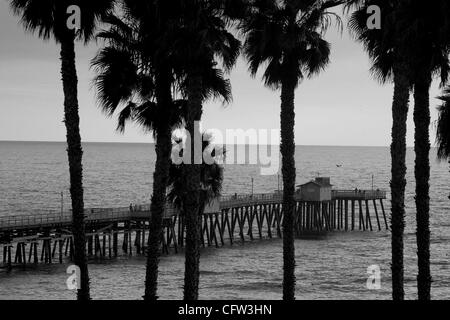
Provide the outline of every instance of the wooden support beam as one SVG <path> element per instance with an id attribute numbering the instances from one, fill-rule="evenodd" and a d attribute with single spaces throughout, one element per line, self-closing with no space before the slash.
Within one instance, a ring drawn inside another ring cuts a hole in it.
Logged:
<path id="1" fill-rule="evenodd" d="M 125 253 L 128 253 L 128 236 L 127 231 L 128 230 L 124 229 L 123 239 L 123 243 L 122 248 Z"/>
<path id="2" fill-rule="evenodd" d="M 31 241 L 30 246 L 28 257 L 28 263 L 31 263 L 31 261 L 33 253 L 34 245 L 33 247 L 34 243 L 32 242 Z"/>
<path id="3" fill-rule="evenodd" d="M 221 213 L 219 217 L 219 213 L 215 212 L 217 213 L 214 213 L 215 219 L 215 227 L 218 229 L 219 233 L 220 242 L 222 246 L 225 245 L 223 234 L 224 234 L 223 227 L 222 228 L 223 224 L 219 222 L 221 222 L 222 215 Z"/>
<path id="4" fill-rule="evenodd" d="M 348 200 L 345 200 L 345 231 L 348 231 Z"/>
<path id="5" fill-rule="evenodd" d="M 178 248 L 177 237 L 175 227 L 176 220 L 173 220 L 171 223 L 171 230 L 173 241 L 173 242 L 175 253 L 178 253 Z"/>
<path id="6" fill-rule="evenodd" d="M 36 242 L 34 242 L 33 258 L 33 262 L 34 264 L 38 264 L 38 243 Z"/>
<path id="7" fill-rule="evenodd" d="M 376 206 L 376 201 L 374 198 L 373 203 L 373 204 L 376 216 L 377 222 L 378 230 L 381 231 L 381 226 L 379 217 L 378 213 L 377 204 Z"/>
<path id="8" fill-rule="evenodd" d="M 87 251 L 89 256 L 92 256 L 93 254 L 93 236 L 91 235 L 90 234 L 87 238 L 88 246 L 87 244 L 88 249 Z"/>
<path id="9" fill-rule="evenodd" d="M 352 219 L 351 224 L 351 230 L 354 231 L 355 227 L 355 200 L 351 200 L 351 221 Z"/>
<path id="10" fill-rule="evenodd" d="M 373 229 L 371 221 L 369 205 L 368 200 L 365 200 L 366 212 L 366 216 L 368 229 L 370 226 L 370 231 L 373 231 Z"/>
<path id="11" fill-rule="evenodd" d="M 229 213 L 230 209 L 225 209 L 227 210 L 223 211 L 222 216 L 224 222 L 222 232 L 226 231 L 225 230 L 225 226 L 228 230 L 228 235 L 230 243 L 231 246 L 233 244 L 234 236 L 234 228 L 233 230 L 231 229 L 230 220 L 230 215 Z M 232 208 L 231 211 L 233 210 Z M 232 216 L 232 213 L 231 214 Z"/>
<path id="12" fill-rule="evenodd" d="M 359 208 L 359 228 L 361 231 L 361 223 L 362 225 L 363 231 L 367 230 L 365 225 L 363 212 L 362 205 L 362 200 L 358 200 Z"/>
<path id="13" fill-rule="evenodd" d="M 113 251 L 114 257 L 117 257 L 118 255 L 118 226 L 117 222 L 113 224 L 113 229 L 112 227 L 113 233 Z"/>
<path id="14" fill-rule="evenodd" d="M 105 257 L 106 255 L 106 235 L 104 231 L 102 234 L 102 257 Z"/>
<path id="15" fill-rule="evenodd" d="M 109 257 L 111 260 L 112 256 L 112 251 L 111 242 L 112 244 L 111 237 L 112 233 L 111 230 L 108 234 L 108 251 Z"/>
<path id="16" fill-rule="evenodd" d="M 239 232 L 241 239 L 242 242 L 245 242 L 244 232 L 243 213 L 243 207 L 239 208 L 236 217 L 237 215 L 237 219 L 239 230 Z"/>
<path id="17" fill-rule="evenodd" d="M 131 224 L 129 224 L 128 234 L 129 238 L 128 240 L 129 248 L 129 254 L 131 257 L 133 253 L 132 236 Z"/>
<path id="18" fill-rule="evenodd" d="M 386 228 L 386 230 L 389 230 L 389 226 L 387 221 L 384 207 L 383 201 L 384 200 L 380 199 L 380 203 L 382 210 L 382 212 Z"/>
<path id="19" fill-rule="evenodd" d="M 135 242 L 136 250 L 137 254 L 141 254 L 141 237 L 140 222 L 136 222 L 135 240 Z"/>
<path id="20" fill-rule="evenodd" d="M 12 246 L 8 245 L 7 248 L 7 269 L 10 270 L 12 269 L 11 252 L 11 250 Z"/>

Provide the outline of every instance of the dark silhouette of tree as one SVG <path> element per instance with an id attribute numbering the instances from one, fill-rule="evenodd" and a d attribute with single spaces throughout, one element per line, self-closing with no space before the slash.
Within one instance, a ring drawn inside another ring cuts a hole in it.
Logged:
<path id="1" fill-rule="evenodd" d="M 173 129 L 182 124 L 187 105 L 184 100 L 173 100 L 172 95 L 175 79 L 170 64 L 171 54 L 162 54 L 157 49 L 157 44 L 163 36 L 165 29 L 166 18 L 161 15 L 164 11 L 159 5 L 163 2 L 157 1 L 143 3 L 142 1 L 125 1 L 123 18 L 111 15 L 104 21 L 110 25 L 109 29 L 100 33 L 98 37 L 105 40 L 107 44 L 92 62 L 97 71 L 96 84 L 100 104 L 109 117 L 118 111 L 118 130 L 123 131 L 125 127 L 126 121 L 133 121 L 139 124 L 146 130 L 152 132 L 155 139 L 156 161 L 153 182 L 153 191 L 151 205 L 151 214 L 148 243 L 145 289 L 144 300 L 157 300 L 158 263 L 160 254 L 160 243 L 163 228 L 162 223 L 164 213 L 166 206 L 166 192 L 169 175 L 171 148 L 172 144 L 171 137 Z"/>
<path id="2" fill-rule="evenodd" d="M 281 142 L 283 189 L 283 260 L 284 264 L 283 289 L 283 300 L 295 300 L 295 259 L 294 236 L 294 218 L 295 202 L 294 198 L 296 174 L 295 163 L 295 148 L 294 133 L 295 111 L 294 99 L 296 86 L 306 77 L 311 77 L 323 71 L 329 62 L 330 46 L 328 42 L 323 39 L 323 32 L 330 24 L 334 14 L 328 11 L 329 8 L 339 5 L 341 1 L 323 1 L 303 0 L 289 1 L 255 0 L 251 11 L 241 23 L 240 28 L 245 35 L 244 54 L 249 63 L 249 69 L 252 76 L 256 75 L 258 70 L 266 63 L 263 78 L 265 85 L 274 90 L 281 89 Z"/>
<path id="3" fill-rule="evenodd" d="M 430 300 L 431 277 L 430 273 L 429 250 L 430 237 L 429 222 L 429 181 L 430 173 L 429 154 L 430 150 L 429 133 L 430 118 L 429 103 L 429 91 L 433 75 L 438 74 L 443 84 L 447 82 L 449 67 L 448 53 L 449 49 L 445 18 L 449 7 L 446 1 L 438 1 L 432 6 L 423 6 L 422 2 L 414 0 L 406 0 L 395 2 L 377 1 L 352 1 L 360 3 L 359 11 L 355 12 L 350 25 L 356 32 L 358 37 L 365 45 L 374 63 L 372 70 L 384 82 L 394 77 L 394 82 L 396 86 L 395 77 L 399 72 L 403 72 L 405 84 L 409 80 L 409 86 L 414 89 L 414 101 L 415 145 L 416 159 L 415 168 L 416 190 L 418 263 L 419 267 L 418 284 L 419 300 Z M 400 165 L 400 159 L 404 163 L 405 140 L 407 109 L 403 108 L 401 127 L 396 125 L 401 123 L 395 120 L 395 115 L 400 116 L 393 106 L 394 122 L 393 132 L 400 128 L 402 137 L 401 154 L 393 140 L 392 157 L 392 170 L 393 178 L 391 183 L 392 197 L 392 228 L 393 236 L 392 240 L 393 260 L 392 268 L 393 276 L 394 299 L 404 297 L 403 286 L 403 263 L 403 245 L 402 241 L 404 225 L 404 186 L 406 181 L 403 173 L 400 185 L 400 175 L 394 177 Z M 367 18 L 366 7 L 374 4 L 379 5 L 384 17 L 382 31 L 368 30 L 366 24 Z M 402 199 L 401 211 L 398 211 L 399 205 L 398 199 Z M 403 96 L 406 100 L 406 90 L 402 88 Z M 397 65 L 404 65 L 402 69 L 398 69 Z M 400 186 L 402 190 L 393 191 Z M 400 195 L 402 198 L 393 198 Z M 406 167 L 403 163 L 404 168 L 406 173 Z"/>
<path id="4" fill-rule="evenodd" d="M 81 284 L 77 294 L 79 300 L 90 300 L 89 279 L 85 243 L 84 205 L 82 175 L 82 150 L 79 126 L 77 77 L 75 61 L 75 40 L 81 40 L 86 43 L 93 38 L 98 20 L 113 9 L 115 0 L 105 0 L 92 1 L 84 0 L 11 0 L 11 7 L 16 15 L 20 16 L 25 29 L 37 33 L 39 37 L 45 40 L 52 38 L 61 46 L 60 56 L 61 60 L 61 71 L 64 95 L 64 121 L 66 128 L 67 149 L 70 175 L 70 190 L 72 205 L 72 213 L 73 219 L 72 230 L 74 238 L 74 262 L 80 269 Z M 67 8 L 73 5 L 77 5 L 81 13 L 80 30 L 69 29 L 67 22 L 71 15 Z"/>
<path id="5" fill-rule="evenodd" d="M 199 208 L 199 216 L 203 213 L 206 206 L 212 201 L 219 198 L 221 194 L 223 182 L 223 166 L 218 163 L 223 159 L 224 153 L 223 148 L 217 149 L 212 144 L 212 136 L 211 136 L 203 132 L 202 152 L 208 152 L 213 160 L 213 163 L 203 163 L 200 170 L 201 182 Z M 182 216 L 184 216 L 185 210 L 185 204 L 188 192 L 184 183 L 185 179 L 182 175 L 186 172 L 184 169 L 185 163 L 175 164 L 172 162 L 170 169 L 169 180 L 169 185 L 168 200 L 175 205 L 175 207 L 179 209 Z M 179 157 L 183 157 L 184 152 L 182 149 Z M 176 140 L 176 144 L 181 144 L 182 140 Z"/>
<path id="6" fill-rule="evenodd" d="M 424 6 L 422 1 L 414 0 L 408 0 L 406 6 L 405 19 L 411 21 L 409 31 L 408 43 L 413 44 L 409 56 L 414 66 L 413 72 L 414 90 L 415 155 L 415 167 L 416 193 L 415 197 L 416 207 L 416 235 L 418 263 L 418 270 L 417 283 L 419 300 L 431 300 L 431 284 L 432 280 L 430 268 L 430 197 L 429 193 L 430 167 L 429 157 L 431 148 L 429 134 L 429 130 L 431 122 L 430 111 L 430 101 L 429 92 L 434 75 L 439 75 L 443 86 L 447 81 L 450 69 L 448 56 L 450 52 L 450 39 L 448 26 L 448 18 L 450 13 L 448 1 L 442 0 L 437 0 L 431 5 Z"/>
<path id="7" fill-rule="evenodd" d="M 228 71 L 233 66 L 239 53 L 239 42 L 227 31 L 228 23 L 224 17 L 233 14 L 237 7 L 232 10 L 228 7 L 228 3 L 238 4 L 239 0 L 209 1 L 179 0 L 170 2 L 158 0 L 147 1 L 131 0 L 124 0 L 123 12 L 129 21 L 127 27 L 117 20 L 112 33 L 104 32 L 101 36 L 115 43 L 116 48 L 134 51 L 133 58 L 138 60 L 128 69 L 139 71 L 142 79 L 136 82 L 137 90 L 144 88 L 144 104 L 137 108 L 135 103 L 124 109 L 118 120 L 139 115 L 141 110 L 161 110 L 155 113 L 160 117 L 152 124 L 157 135 L 157 160 L 152 201 L 150 231 L 146 278 L 146 292 L 143 299 L 156 299 L 158 257 L 160 248 L 159 243 L 165 206 L 171 142 L 170 137 L 170 125 L 182 111 L 182 116 L 189 133 L 194 137 L 197 130 L 194 125 L 201 117 L 203 102 L 210 98 L 222 97 L 226 103 L 231 100 L 231 90 L 229 81 L 224 79 L 224 72 L 217 67 L 216 58 L 220 60 Z M 185 289 L 185 298 L 189 300 L 198 299 L 199 265 L 199 228 L 197 220 L 201 185 L 200 166 L 195 164 L 193 157 L 191 165 L 185 167 L 184 182 L 190 191 L 186 200 L 186 219 L 187 223 Z M 125 80 L 123 87 L 126 99 L 134 96 L 136 90 L 130 90 L 133 86 Z M 117 66 L 117 79 L 110 80 L 114 85 L 120 77 L 133 79 Z M 172 101 L 172 93 L 187 98 L 178 102 L 178 108 Z M 116 88 L 111 91 L 112 96 L 122 91 Z M 156 105 L 150 107 L 150 103 L 154 101 L 148 97 L 156 98 Z M 151 74 L 151 77 L 142 77 L 142 74 Z M 191 149 L 196 148 L 192 139 Z M 116 102 L 124 102 L 116 98 Z"/>
<path id="8" fill-rule="evenodd" d="M 202 116 L 204 102 L 210 98 L 221 97 L 227 104 L 231 99 L 231 89 L 229 81 L 224 79 L 224 71 L 229 71 L 234 66 L 240 51 L 240 43 L 229 30 L 232 20 L 241 14 L 246 6 L 244 0 L 214 0 L 210 1 L 196 0 L 180 0 L 170 3 L 174 20 L 173 27 L 170 31 L 172 38 L 163 42 L 164 51 L 180 53 L 176 65 L 176 69 L 179 76 L 180 85 L 183 95 L 188 101 L 188 110 L 185 121 L 187 131 L 192 138 L 188 147 L 192 150 L 190 160 L 191 164 L 183 167 L 184 183 L 188 192 L 184 204 L 186 227 L 186 237 L 184 293 L 184 300 L 198 300 L 200 248 L 200 227 L 198 223 L 198 216 L 201 198 L 201 166 L 202 160 L 194 151 L 197 147 L 194 140 L 194 136 L 201 136 L 198 126 Z M 223 70 L 218 67 L 219 63 L 223 66 Z"/>
<path id="9" fill-rule="evenodd" d="M 391 266 L 392 272 L 392 295 L 394 300 L 404 300 L 404 267 L 403 256 L 404 246 L 403 242 L 405 209 L 406 165 L 406 142 L 407 120 L 409 105 L 409 93 L 412 86 L 409 72 L 410 68 L 406 59 L 406 50 L 404 46 L 402 32 L 404 27 L 399 21 L 400 12 L 399 5 L 400 1 L 387 1 L 377 0 L 359 1 L 351 1 L 350 5 L 354 5 L 358 8 L 352 15 L 349 25 L 351 29 L 355 34 L 358 41 L 362 42 L 373 64 L 371 70 L 375 77 L 383 83 L 390 81 L 394 81 L 394 94 L 392 106 L 392 113 L 393 123 L 392 127 L 391 160 L 391 232 L 392 262 Z M 381 9 L 382 24 L 381 29 L 368 29 L 367 24 L 368 15 L 367 8 L 372 5 L 378 5 Z"/>

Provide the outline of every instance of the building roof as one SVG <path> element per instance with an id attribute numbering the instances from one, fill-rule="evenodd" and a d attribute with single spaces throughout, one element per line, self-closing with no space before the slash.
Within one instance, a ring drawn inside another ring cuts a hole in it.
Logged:
<path id="1" fill-rule="evenodd" d="M 327 182 L 319 181 L 315 180 L 311 180 L 313 181 L 310 181 L 304 184 L 296 186 L 299 187 L 301 187 L 306 185 L 313 184 L 320 187 L 330 187 L 333 185 Z"/>

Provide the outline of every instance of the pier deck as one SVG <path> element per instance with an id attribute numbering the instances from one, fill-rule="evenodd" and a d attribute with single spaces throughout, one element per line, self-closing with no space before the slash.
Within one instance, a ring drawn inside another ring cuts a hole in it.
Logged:
<path id="1" fill-rule="evenodd" d="M 235 195 L 223 196 L 215 209 L 206 212 L 200 216 L 202 242 L 203 246 L 223 246 L 227 242 L 232 245 L 236 241 L 242 242 L 265 238 L 282 237 L 283 203 L 282 193 Z M 71 212 L 46 211 L 32 215 L 0 216 L 0 251 L 3 246 L 3 262 L 0 266 L 10 268 L 14 265 L 34 264 L 39 262 L 50 263 L 55 260 L 63 264 L 63 257 L 73 257 L 73 238 L 71 232 Z M 379 190 L 333 190 L 331 201 L 312 202 L 304 201 L 296 193 L 295 222 L 295 231 L 298 236 L 310 232 L 350 231 L 356 230 L 367 231 L 388 229 L 388 225 L 383 202 L 387 192 Z M 114 257 L 118 255 L 119 237 L 122 242 L 122 252 L 131 255 L 134 249 L 137 254 L 144 254 L 149 227 L 150 213 L 150 205 L 142 205 L 119 208 L 90 208 L 85 210 L 86 218 L 87 250 L 89 256 L 102 257 Z M 176 209 L 168 204 L 164 217 L 164 230 L 161 240 L 162 252 L 167 254 L 184 246 L 185 236 L 185 225 L 183 216 L 179 215 Z M 372 224 L 372 218 L 376 219 L 375 228 Z M 370 206 L 374 209 L 371 214 Z M 28 257 L 26 253 L 28 246 Z"/>
<path id="2" fill-rule="evenodd" d="M 55 211 L 42 211 L 32 215 L 20 215 L 4 216 L 0 217 L 0 232 L 9 230 L 28 229 L 56 227 L 70 227 L 72 220 L 72 216 L 70 211 L 63 212 Z M 150 218 L 150 205 L 140 205 L 131 207 L 112 208 L 86 208 L 86 223 L 113 222 L 128 220 L 133 220 L 146 219 Z M 258 194 L 250 195 L 246 194 L 234 196 L 234 195 L 223 196 L 220 200 L 220 209 L 222 210 L 234 207 L 239 207 L 255 205 L 264 205 L 282 203 L 282 193 L 272 193 L 268 194 Z M 386 192 L 378 190 L 332 190 L 332 200 L 375 200 L 386 199 Z M 165 218 L 169 218 L 178 214 L 176 209 L 169 205 L 166 208 Z M 302 198 L 296 197 L 297 202 L 301 202 Z"/>

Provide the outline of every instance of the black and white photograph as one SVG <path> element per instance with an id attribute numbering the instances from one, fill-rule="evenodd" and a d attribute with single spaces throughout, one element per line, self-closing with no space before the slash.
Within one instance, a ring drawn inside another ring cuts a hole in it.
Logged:
<path id="1" fill-rule="evenodd" d="M 67 301 L 110 300 L 155 302 L 169 300 L 164 310 L 183 319 L 229 318 L 261 319 L 277 314 L 283 303 L 309 301 L 450 300 L 450 1 L 444 0 L 0 0 L 0 300 Z"/>

